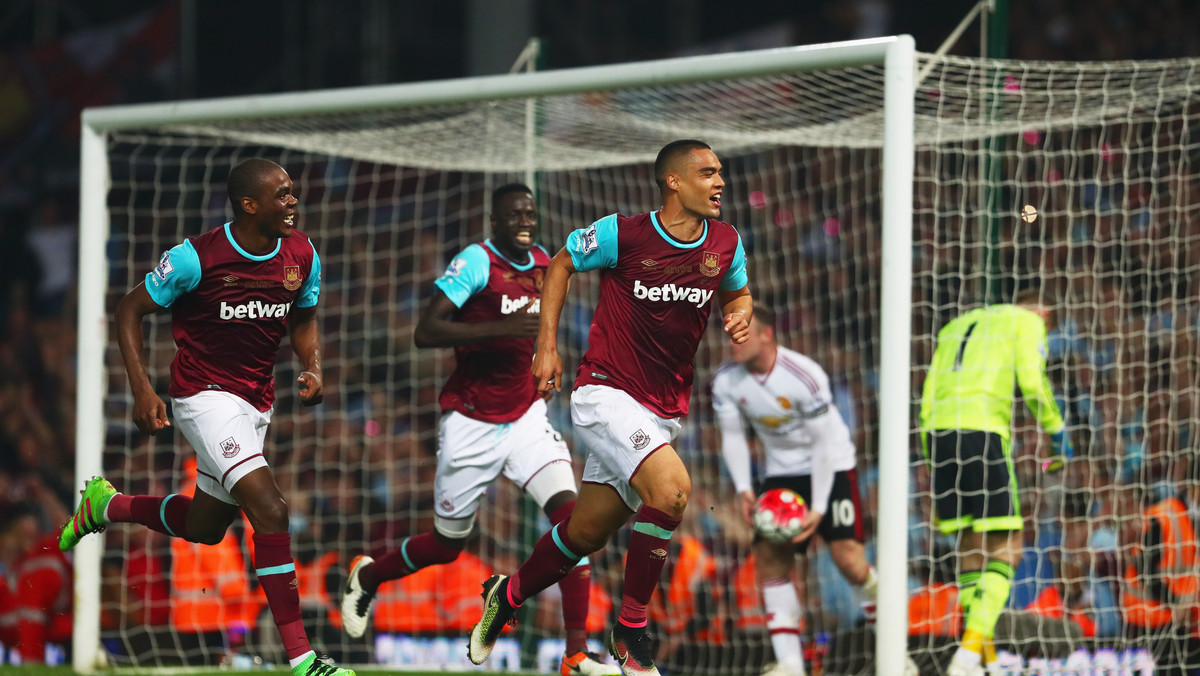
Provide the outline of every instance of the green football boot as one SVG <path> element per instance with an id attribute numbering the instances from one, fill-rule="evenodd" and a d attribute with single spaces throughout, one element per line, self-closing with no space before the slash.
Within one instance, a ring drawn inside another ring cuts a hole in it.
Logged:
<path id="1" fill-rule="evenodd" d="M 73 517 L 63 526 L 59 540 L 60 551 L 71 551 L 86 534 L 102 532 L 107 524 L 104 518 L 105 510 L 111 498 L 119 492 L 104 478 L 97 476 L 89 480 L 81 492 L 82 497 Z"/>
<path id="2" fill-rule="evenodd" d="M 315 653 L 309 655 L 306 659 L 291 670 L 292 676 L 356 676 L 356 672 L 350 669 L 337 667 L 318 659 Z"/>

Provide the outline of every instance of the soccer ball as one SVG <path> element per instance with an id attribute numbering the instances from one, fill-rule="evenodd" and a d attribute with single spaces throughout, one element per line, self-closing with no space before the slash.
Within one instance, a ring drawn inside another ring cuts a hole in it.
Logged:
<path id="1" fill-rule="evenodd" d="M 802 522 L 808 511 L 807 505 L 801 496 L 795 492 L 787 489 L 777 488 L 763 493 L 756 502 L 753 518 L 756 530 L 765 539 L 772 542 L 788 542 L 802 531 Z"/>

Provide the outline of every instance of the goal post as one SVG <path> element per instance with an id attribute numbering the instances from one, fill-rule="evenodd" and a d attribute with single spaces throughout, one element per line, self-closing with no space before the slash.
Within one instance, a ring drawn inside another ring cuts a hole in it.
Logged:
<path id="1" fill-rule="evenodd" d="M 117 296 L 153 264 L 151 256 L 223 218 L 220 182 L 231 158 L 262 150 L 305 167 L 294 173 L 309 226 L 328 272 L 343 261 L 384 270 L 385 281 L 418 279 L 417 273 L 400 269 L 432 254 L 436 268 L 468 235 L 435 223 L 428 228 L 452 241 L 427 240 L 417 231 L 396 238 L 377 222 L 366 227 L 347 216 L 342 226 L 325 214 L 360 210 L 376 221 L 393 217 L 439 219 L 427 208 L 457 208 L 476 230 L 485 210 L 477 183 L 446 181 L 429 203 L 337 183 L 369 172 L 381 184 L 437 182 L 435 171 L 517 178 L 531 171 L 565 173 L 542 184 L 543 221 L 558 220 L 542 230 L 557 247 L 568 230 L 619 208 L 644 209 L 654 206 L 645 185 L 627 186 L 617 175 L 625 171 L 642 172 L 662 144 L 684 133 L 708 140 L 723 158 L 756 153 L 769 158 L 772 148 L 833 145 L 882 150 L 878 185 L 873 174 L 863 179 L 883 195 L 869 208 L 881 214 L 883 243 L 879 300 L 870 310 L 886 328 L 878 346 L 878 419 L 865 422 L 879 442 L 869 453 L 879 462 L 878 561 L 907 561 L 910 379 L 909 333 L 912 278 L 912 194 L 914 163 L 914 42 L 909 36 L 617 65 L 401 85 L 88 109 L 82 118 L 77 436 L 77 480 L 101 473 L 119 420 L 127 390 L 106 322 Z M 83 541 L 76 553 L 74 666 L 81 674 L 95 671 L 100 653 L 100 569 L 105 541 L 97 536 Z M 878 674 L 900 674 L 906 642 L 906 566 L 879 566 Z M 418 375 L 408 348 L 397 348 L 380 364 L 363 364 L 346 345 L 325 366 L 343 378 L 350 368 L 412 370 L 408 376 L 382 375 L 390 387 L 402 377 L 429 389 L 447 373 L 441 363 Z M 348 252 L 353 243 L 333 241 L 335 236 L 411 246 L 399 264 L 374 250 Z M 538 113 L 557 132 L 530 134 L 527 100 L 563 102 Z M 402 401 L 427 419 L 430 403 L 405 389 L 405 394 L 385 397 L 388 405 Z M 862 108 L 837 110 L 836 91 L 859 81 L 862 92 L 846 91 Z M 709 375 L 721 353 L 720 341 L 708 337 L 701 372 Z M 378 330 L 341 327 L 336 337 L 342 343 L 379 336 Z M 156 190 L 169 194 L 175 206 L 162 206 L 156 197 L 152 213 L 140 212 L 143 196 Z M 332 435 L 333 417 L 359 415 L 339 408 L 321 418 L 318 428 Z M 159 352 L 169 348 L 169 335 L 159 329 L 147 337 Z M 119 259 L 114 260 L 113 213 L 122 219 Z M 593 187 L 587 172 L 593 167 L 617 168 Z M 714 449 L 706 449 L 705 472 L 720 476 Z M 785 278 L 772 293 L 781 300 L 796 294 Z M 304 188 L 323 193 L 319 203 L 305 205 Z M 380 290 L 398 308 L 413 300 Z M 348 438 L 344 431 L 332 441 L 317 441 L 320 451 Z M 849 71 L 847 80 L 825 79 L 819 73 Z M 113 149 L 120 148 L 120 179 L 114 178 Z M 386 166 L 417 167 L 416 176 L 387 170 Z M 347 280 L 333 280 L 330 294 L 351 286 Z M 164 365 L 151 365 L 152 377 L 162 383 Z M 424 144 L 415 151 L 405 144 L 406 133 Z M 356 288 L 344 292 L 345 303 L 358 303 Z M 394 428 L 418 425 L 416 412 Z M 591 96 L 601 116 L 588 119 Z M 698 444 L 704 431 L 697 421 L 693 438 Z M 345 465 L 325 468 L 331 480 Z M 124 204 L 114 204 L 117 180 Z M 794 260 L 779 263 L 791 275 Z M 692 417 L 704 418 L 697 401 Z M 373 392 L 355 391 L 369 402 Z M 769 223 L 760 240 L 772 237 Z M 349 311 L 339 321 L 356 321 Z M 579 128 L 577 138 L 562 129 Z"/>

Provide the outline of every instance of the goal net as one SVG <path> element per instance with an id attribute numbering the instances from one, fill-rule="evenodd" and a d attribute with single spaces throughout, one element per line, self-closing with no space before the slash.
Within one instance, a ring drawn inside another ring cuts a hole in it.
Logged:
<path id="1" fill-rule="evenodd" d="M 912 236 L 912 330 L 890 331 L 884 315 L 907 314 L 902 302 L 889 308 L 885 239 L 885 72 L 881 50 L 875 58 L 833 56 L 821 66 L 648 80 L 627 87 L 613 80 L 513 97 L 479 85 L 478 94 L 419 105 L 368 105 L 374 89 L 257 99 L 228 106 L 244 114 L 178 116 L 164 106 L 162 120 L 98 127 L 102 172 L 85 173 L 85 190 L 103 190 L 109 229 L 98 276 L 81 275 L 82 285 L 102 285 L 106 315 L 172 245 L 230 220 L 224 185 L 229 167 L 246 157 L 268 157 L 288 169 L 300 200 L 299 228 L 312 238 L 324 264 L 320 303 L 327 398 L 320 408 L 301 409 L 293 386 L 297 365 L 285 345 L 275 374 L 279 393 L 266 446 L 270 462 L 288 502 L 306 624 L 315 648 L 343 661 L 430 669 L 467 664 L 462 644 L 480 609 L 479 584 L 491 571 L 512 572 L 549 524 L 519 490 L 501 478 L 485 496 L 470 545 L 458 561 L 383 586 L 367 638 L 349 640 L 335 611 L 350 558 L 395 548 L 405 536 L 432 529 L 438 390 L 454 366 L 452 351 L 413 348 L 411 330 L 435 280 L 455 253 L 486 236 L 490 191 L 507 182 L 526 181 L 538 196 L 542 243 L 553 254 L 571 230 L 613 212 L 635 214 L 660 205 L 650 166 L 659 147 L 692 136 L 710 143 L 725 165 L 724 219 L 736 224 L 746 247 L 752 292 L 777 312 L 780 343 L 813 357 L 831 376 L 836 406 L 854 434 L 868 556 L 875 562 L 878 537 L 904 529 L 903 504 L 877 509 L 877 496 L 905 474 L 878 470 L 910 448 L 909 565 L 880 556 L 879 572 L 907 582 L 909 653 L 928 674 L 945 664 L 961 623 L 953 598 L 954 550 L 929 524 L 929 484 L 914 430 L 880 433 L 880 409 L 915 403 L 938 328 L 958 313 L 1031 284 L 1043 289 L 1061 321 L 1049 344 L 1050 373 L 1070 424 L 1078 458 L 1060 477 L 1033 471 L 1046 446 L 1030 417 L 1019 415 L 1013 446 L 1026 522 L 1024 557 L 997 637 L 1006 666 L 1033 668 L 1036 660 L 1179 664 L 1186 640 L 1159 651 L 1165 631 L 1129 632 L 1121 611 L 1126 567 L 1135 561 L 1142 500 L 1194 485 L 1182 462 L 1194 446 L 1197 270 L 1196 170 L 1197 61 L 1087 64 L 1034 63 L 917 56 Z M 247 526 L 237 522 L 219 547 L 192 545 L 131 526 L 111 526 L 103 538 L 101 578 L 80 592 L 98 599 L 100 641 L 111 662 L 142 666 L 278 663 L 285 659 L 249 563 Z M 745 526 L 723 465 L 707 385 L 729 348 L 714 326 L 698 351 L 691 412 L 675 445 L 693 472 L 693 494 L 651 613 L 663 666 L 685 673 L 758 673 L 772 658 Z M 81 371 L 102 379 L 104 440 L 91 457 L 81 442 L 81 466 L 100 470 L 124 493 L 160 495 L 188 490 L 190 448 L 180 434 L 141 439 L 130 422 L 131 398 L 112 331 L 91 364 L 81 338 Z M 823 543 L 814 543 L 796 579 L 805 581 L 803 634 L 812 673 L 872 673 L 875 633 Z M 553 670 L 562 651 L 560 605 L 553 587 L 523 610 L 521 628 L 505 634 L 488 668 Z M 619 605 L 624 541 L 620 535 L 594 561 L 590 637 L 602 641 Z M 568 384 L 584 349 L 599 278 L 575 276 L 559 336 Z M 149 372 L 158 392 L 165 393 L 174 348 L 166 313 L 148 323 Z M 886 361 L 912 346 L 913 370 L 899 397 L 881 398 Z M 581 460 L 564 395 L 551 401 L 551 419 Z M 1061 594 L 1060 614 L 1047 610 L 1049 589 Z M 1032 224 L 1017 218 L 1025 203 L 1039 211 Z M 1091 634 L 1068 624 L 1090 618 Z"/>

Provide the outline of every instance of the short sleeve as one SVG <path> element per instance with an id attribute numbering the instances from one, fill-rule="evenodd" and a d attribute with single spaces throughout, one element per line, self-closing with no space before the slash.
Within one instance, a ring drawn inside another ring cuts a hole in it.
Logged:
<path id="1" fill-rule="evenodd" d="M 748 275 L 746 269 L 746 259 L 742 241 L 739 234 L 733 261 L 727 270 L 720 285 L 720 289 L 727 291 L 732 291 L 741 289 L 747 285 L 748 281 Z"/>
<path id="2" fill-rule="evenodd" d="M 295 302 L 296 307 L 303 308 L 313 307 L 317 304 L 320 292 L 321 276 L 321 262 L 314 245 L 313 250 L 313 260 L 310 273 L 303 283 L 296 301 Z"/>
<path id="3" fill-rule="evenodd" d="M 435 284 L 457 307 L 461 307 L 471 296 L 485 288 L 489 280 L 491 264 L 490 259 L 482 247 L 476 244 L 472 244 L 462 251 L 451 261 L 443 275 L 436 280 Z"/>
<path id="4" fill-rule="evenodd" d="M 573 231 L 567 238 L 565 247 L 570 255 L 573 267 L 579 272 L 616 267 L 618 256 L 618 214 L 612 214 L 594 222 L 590 226 Z"/>
<path id="5" fill-rule="evenodd" d="M 163 253 L 157 266 L 145 277 L 145 286 L 152 300 L 161 307 L 168 308 L 179 298 L 194 289 L 199 283 L 201 275 L 201 268 L 198 254 L 189 239 Z"/>

